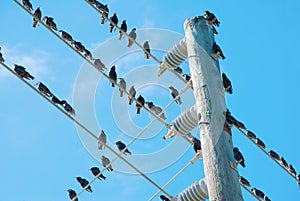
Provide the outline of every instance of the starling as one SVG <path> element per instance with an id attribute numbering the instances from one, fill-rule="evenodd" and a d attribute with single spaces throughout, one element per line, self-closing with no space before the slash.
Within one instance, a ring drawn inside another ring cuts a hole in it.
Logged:
<path id="1" fill-rule="evenodd" d="M 283 167 L 288 168 L 288 164 L 284 158 L 282 157 L 280 157 L 280 163 Z"/>
<path id="2" fill-rule="evenodd" d="M 82 43 L 77 41 L 72 41 L 71 43 L 73 47 L 76 51 L 83 52 L 84 52 L 85 48 L 84 45 L 80 44 Z"/>
<path id="3" fill-rule="evenodd" d="M 252 132 L 249 130 L 247 130 L 246 135 L 250 138 L 252 139 L 256 139 L 256 135 Z"/>
<path id="4" fill-rule="evenodd" d="M 112 33 L 113 29 L 117 26 L 118 22 L 118 18 L 115 12 L 111 18 L 110 16 L 110 33 Z"/>
<path id="5" fill-rule="evenodd" d="M 64 108 L 65 111 L 70 114 L 75 116 L 75 110 L 70 106 L 72 105 L 70 105 L 64 100 L 62 100 L 61 103 Z"/>
<path id="6" fill-rule="evenodd" d="M 100 71 L 103 71 L 103 69 L 107 69 L 103 63 L 102 63 L 100 59 L 94 59 L 94 64 L 96 68 Z"/>
<path id="7" fill-rule="evenodd" d="M 189 81 L 191 78 L 191 76 L 187 74 L 183 74 L 183 78 L 187 81 Z"/>
<path id="8" fill-rule="evenodd" d="M 110 70 L 109 75 L 110 81 L 112 85 L 112 87 L 115 87 L 115 85 L 117 82 L 117 74 L 115 70 L 116 69 L 115 66 L 112 66 Z"/>
<path id="9" fill-rule="evenodd" d="M 265 149 L 266 147 L 266 146 L 263 141 L 258 138 L 256 138 L 256 143 L 260 148 Z"/>
<path id="10" fill-rule="evenodd" d="M 155 113 L 156 115 L 160 115 L 160 119 L 161 118 L 165 120 L 167 119 L 164 113 L 161 112 L 163 111 L 161 107 L 157 106 L 154 105 L 153 102 L 146 102 L 147 105 L 149 109 Z"/>
<path id="11" fill-rule="evenodd" d="M 127 31 L 127 27 L 126 20 L 123 20 L 123 21 L 120 28 L 122 30 L 119 30 L 119 40 L 121 40 L 123 35 L 123 31 L 124 32 L 126 33 Z"/>
<path id="12" fill-rule="evenodd" d="M 58 30 L 55 22 L 53 21 L 55 20 L 51 17 L 45 16 L 43 19 L 44 22 L 47 26 L 56 31 Z"/>
<path id="13" fill-rule="evenodd" d="M 170 201 L 170 199 L 163 195 L 160 195 L 160 199 L 163 201 Z"/>
<path id="14" fill-rule="evenodd" d="M 101 158 L 100 157 L 103 167 L 104 167 L 109 171 L 113 171 L 112 164 L 111 166 L 109 158 L 106 157 L 102 155 Z"/>
<path id="15" fill-rule="evenodd" d="M 98 149 L 101 150 L 105 147 L 107 141 L 107 137 L 103 130 L 102 129 L 98 138 Z"/>
<path id="16" fill-rule="evenodd" d="M 217 60 L 219 56 L 224 60 L 226 58 L 223 53 L 220 47 L 218 47 L 220 46 L 215 43 L 217 42 L 214 42 L 212 48 L 212 52 L 211 56 L 216 60 Z"/>
<path id="17" fill-rule="evenodd" d="M 82 188 L 86 188 L 84 187 L 88 186 L 86 189 L 87 192 L 92 192 L 91 186 L 90 186 L 88 181 L 85 179 L 80 177 L 76 177 L 76 179 L 80 184 L 82 187 Z"/>
<path id="18" fill-rule="evenodd" d="M 215 25 L 219 27 L 220 23 L 213 13 L 209 12 L 210 11 L 205 11 L 205 15 L 204 16 L 206 20 L 208 20 L 210 25 Z"/>
<path id="19" fill-rule="evenodd" d="M 103 180 L 101 179 L 105 180 L 107 178 L 101 173 L 100 175 L 100 171 L 98 167 L 93 167 L 90 169 L 92 173 L 96 178 L 96 175 L 98 179 Z"/>
<path id="20" fill-rule="evenodd" d="M 124 150 L 123 154 L 124 153 L 126 156 L 127 154 L 131 155 L 131 152 L 127 149 L 125 144 L 123 142 L 119 141 L 117 141 L 116 144 L 117 147 L 120 152 L 122 152 Z"/>
<path id="21" fill-rule="evenodd" d="M 252 188 L 251 190 L 252 192 L 257 198 L 264 199 L 264 195 L 265 196 L 263 192 L 255 188 Z"/>
<path id="22" fill-rule="evenodd" d="M 137 37 L 136 30 L 136 28 L 133 28 L 129 34 L 128 43 L 128 47 L 131 47 L 133 45 L 133 41 L 135 41 Z"/>
<path id="23" fill-rule="evenodd" d="M 200 151 L 201 151 L 201 141 L 199 140 L 195 137 L 194 136 L 192 140 L 193 144 L 192 143 L 193 147 L 193 148 L 196 154 Z"/>
<path id="24" fill-rule="evenodd" d="M 231 82 L 228 77 L 227 77 L 225 73 L 222 73 L 222 78 L 224 89 L 225 87 L 225 92 L 229 92 L 227 93 L 231 94 L 233 93 L 233 89 L 231 83 Z"/>
<path id="25" fill-rule="evenodd" d="M 22 3 L 25 8 L 30 11 L 32 11 L 33 10 L 32 5 L 29 0 L 22 0 Z"/>
<path id="26" fill-rule="evenodd" d="M 291 164 L 290 165 L 289 163 L 288 168 L 289 173 L 296 177 L 297 175 L 296 171 L 295 170 Z"/>
<path id="27" fill-rule="evenodd" d="M 134 100 L 136 94 L 136 90 L 135 90 L 134 86 L 131 86 L 130 90 L 129 88 L 129 96 L 128 97 L 129 101 L 129 105 L 131 105 Z"/>
<path id="28" fill-rule="evenodd" d="M 70 189 L 68 191 L 67 189 L 69 196 L 69 197 L 72 201 L 77 195 L 76 192 L 74 190 Z M 73 201 L 78 201 L 78 198 L 77 198 Z"/>
<path id="29" fill-rule="evenodd" d="M 83 51 L 84 56 L 90 59 L 91 60 L 93 60 L 93 58 L 92 54 L 88 49 L 84 48 Z"/>
<path id="30" fill-rule="evenodd" d="M 182 74 L 183 72 L 181 68 L 180 67 L 176 67 L 175 69 L 174 67 L 174 72 L 175 70 L 178 74 Z"/>
<path id="31" fill-rule="evenodd" d="M 72 42 L 73 40 L 72 36 L 68 33 L 62 30 L 58 31 L 60 32 L 60 35 L 62 39 Z"/>
<path id="32" fill-rule="evenodd" d="M 144 52 L 146 59 L 149 59 L 150 57 L 150 46 L 148 41 L 145 41 L 143 45 L 144 51 Z"/>
<path id="33" fill-rule="evenodd" d="M 15 68 L 14 66 L 14 70 L 22 79 L 24 78 L 29 80 L 33 80 L 35 78 L 31 75 L 29 75 L 31 74 L 27 72 L 25 67 L 15 64 L 14 63 Z"/>
<path id="34" fill-rule="evenodd" d="M 62 105 L 63 104 L 61 100 L 58 99 L 55 95 L 51 94 L 50 96 L 51 96 L 52 103 L 53 102 L 56 104 Z"/>
<path id="35" fill-rule="evenodd" d="M 236 166 L 239 164 L 243 167 L 245 168 L 246 167 L 244 158 L 242 154 L 237 147 L 235 147 L 233 148 L 234 156 L 235 160 L 237 161 Z"/>
<path id="36" fill-rule="evenodd" d="M 126 89 L 126 83 L 125 79 L 121 78 L 119 78 L 120 80 L 118 84 L 120 95 L 120 97 L 123 97 L 123 94 Z"/>
<path id="37" fill-rule="evenodd" d="M 136 113 L 139 114 L 140 114 L 141 108 L 144 107 L 145 101 L 145 100 L 142 95 L 139 95 L 138 99 L 137 97 L 136 106 Z"/>
<path id="38" fill-rule="evenodd" d="M 241 176 L 239 176 L 239 182 L 244 186 L 246 186 L 250 187 L 251 186 L 249 181 L 243 177 Z"/>
<path id="39" fill-rule="evenodd" d="M 39 7 L 34 11 L 33 18 L 33 27 L 34 29 L 41 20 L 42 13 L 41 12 L 40 7 Z"/>
<path id="40" fill-rule="evenodd" d="M 280 160 L 280 157 L 275 151 L 271 150 L 267 153 L 272 157 L 272 158 L 276 160 Z"/>
<path id="41" fill-rule="evenodd" d="M 172 96 L 176 103 L 178 104 L 182 104 L 181 97 L 180 98 L 178 90 L 171 86 L 169 88 Z"/>
<path id="42" fill-rule="evenodd" d="M 42 84 L 44 83 L 38 82 L 36 85 L 38 86 L 38 90 L 43 94 L 48 97 L 50 97 L 52 93 L 50 91 L 46 86 L 47 85 Z"/>

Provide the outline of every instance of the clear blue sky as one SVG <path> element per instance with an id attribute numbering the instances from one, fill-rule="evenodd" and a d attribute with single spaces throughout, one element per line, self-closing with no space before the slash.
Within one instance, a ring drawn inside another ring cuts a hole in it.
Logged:
<path id="1" fill-rule="evenodd" d="M 300 172 L 300 164 L 298 146 L 300 138 L 298 133 L 299 113 L 299 82 L 298 52 L 300 29 L 300 2 L 295 0 L 279 1 L 230 1 L 222 2 L 214 0 L 194 1 L 190 0 L 182 1 L 160 0 L 121 1 L 114 0 L 108 1 L 111 14 L 116 11 L 120 20 L 126 19 L 129 28 L 155 28 L 174 31 L 184 35 L 183 24 L 184 20 L 190 17 L 202 15 L 206 9 L 213 11 L 221 22 L 216 39 L 223 50 L 227 60 L 220 61 L 221 70 L 225 72 L 232 81 L 234 93 L 230 96 L 226 95 L 228 107 L 236 118 L 242 121 L 266 143 L 268 149 L 274 149 Z M 2 161 L 0 168 L 1 183 L 0 194 L 0 201 L 33 201 L 68 200 L 67 189 L 71 188 L 77 191 L 81 189 L 74 177 L 79 176 L 92 179 L 89 168 L 93 166 L 101 166 L 87 148 L 89 143 L 83 144 L 78 135 L 75 125 L 52 106 L 4 69 L 0 67 L 0 92 L 2 96 L 0 110 L 0 149 Z M 23 65 L 36 77 L 34 83 L 42 80 L 60 98 L 73 102 L 73 91 L 83 60 L 42 26 L 33 30 L 31 17 L 12 1 L 5 0 L 0 3 L 1 10 L 0 15 L 1 28 L 0 41 L 1 51 L 9 66 L 15 63 Z M 43 15 L 53 16 L 59 28 L 67 31 L 93 52 L 105 41 L 117 36 L 117 32 L 109 33 L 107 24 L 100 26 L 100 17 L 84 0 L 68 1 L 31 1 L 35 8 L 40 5 Z M 299 200 L 300 192 L 296 182 L 272 161 L 261 152 L 247 139 L 234 129 L 233 134 L 234 144 L 240 148 L 246 160 L 247 167 L 238 171 L 255 186 L 264 191 L 273 201 L 290 200 Z M 147 200 L 156 192 L 155 188 L 143 178 L 137 175 L 127 174 L 116 171 L 112 173 L 103 172 L 107 177 L 107 181 L 98 181 L 92 185 L 94 193 L 83 193 L 79 200 Z M 118 106 L 111 104 L 111 99 L 117 95 L 106 80 L 101 80 L 94 93 L 94 105 L 88 105 L 95 109 L 95 115 L 99 126 L 106 131 L 112 144 L 118 139 L 128 143 L 132 138 L 125 135 L 118 127 L 110 110 L 117 114 Z M 200 160 L 185 172 L 166 189 L 170 194 L 175 195 L 192 183 L 204 177 L 202 161 Z M 155 137 L 149 136 L 142 140 L 138 140 L 130 149 L 133 153 L 142 154 L 156 153 L 174 141 L 165 141 L 161 139 L 166 130 L 162 129 Z M 161 186 L 167 181 L 193 157 L 193 151 L 190 147 L 176 162 L 158 171 L 147 175 Z M 120 77 L 143 65 L 154 65 L 155 61 L 140 59 L 144 56 L 140 52 L 126 59 L 114 58 Z M 144 96 L 162 106 L 166 106 L 171 100 L 169 93 L 160 87 L 156 87 L 146 85 L 141 91 Z M 139 118 L 134 113 L 134 107 L 127 107 L 132 121 L 143 128 L 149 121 L 150 117 L 144 110 Z M 180 113 L 179 106 L 174 104 L 167 113 L 168 123 Z M 187 102 L 193 100 L 192 93 L 187 93 L 182 99 Z M 256 200 L 243 190 L 244 201 Z M 102 54 L 110 54 L 107 49 L 97 49 Z M 153 53 L 161 59 L 163 54 L 157 51 Z M 84 88 L 83 92 L 89 92 L 89 82 Z M 122 169 L 122 163 L 118 162 L 115 169 Z M 142 166 L 150 166 L 154 163 L 150 161 Z M 138 40 L 143 43 L 143 37 L 138 35 Z M 131 83 L 141 83 L 133 79 Z M 126 46 L 126 40 L 120 42 Z M 155 44 L 154 40 L 150 40 L 150 44 Z M 183 70 L 188 70 L 186 63 Z"/>

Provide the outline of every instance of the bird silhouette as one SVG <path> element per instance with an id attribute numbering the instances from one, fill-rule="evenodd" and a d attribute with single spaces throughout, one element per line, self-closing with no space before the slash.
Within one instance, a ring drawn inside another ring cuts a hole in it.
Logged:
<path id="1" fill-rule="evenodd" d="M 115 12 L 111 18 L 110 16 L 110 33 L 112 33 L 113 29 L 117 26 L 118 22 L 118 18 Z"/>
<path id="2" fill-rule="evenodd" d="M 126 89 L 126 82 L 124 78 L 119 78 L 120 82 L 119 80 L 118 87 L 119 87 L 120 97 L 123 97 L 123 94 Z"/>
<path id="3" fill-rule="evenodd" d="M 109 72 L 109 76 L 111 84 L 112 84 L 112 87 L 115 87 L 115 85 L 117 82 L 117 78 L 116 67 L 114 66 L 112 66 Z"/>
<path id="4" fill-rule="evenodd" d="M 123 32 L 127 33 L 127 27 L 126 20 L 123 20 L 119 31 L 119 40 L 121 40 L 123 35 Z"/>
<path id="5" fill-rule="evenodd" d="M 129 35 L 128 42 L 128 47 L 131 47 L 132 46 L 134 41 L 136 40 L 137 36 L 136 32 L 136 28 L 133 28 L 128 35 Z"/>
<path id="6" fill-rule="evenodd" d="M 180 98 L 178 90 L 173 87 L 174 86 L 169 86 L 170 91 L 173 98 L 177 104 L 182 104 L 181 97 Z"/>
<path id="7" fill-rule="evenodd" d="M 102 129 L 98 138 L 98 149 L 101 150 L 105 147 L 107 141 L 107 137 L 103 130 Z"/>
<path id="8" fill-rule="evenodd" d="M 122 152 L 124 150 L 123 154 L 124 153 L 126 156 L 127 154 L 131 155 L 131 152 L 127 149 L 125 144 L 123 142 L 119 141 L 117 141 L 116 144 L 117 147 L 120 152 Z"/>
<path id="9" fill-rule="evenodd" d="M 40 7 L 39 7 L 34 11 L 33 18 L 33 28 L 36 28 L 37 25 L 41 20 L 42 13 L 41 12 Z"/>
<path id="10" fill-rule="evenodd" d="M 139 95 L 136 102 L 136 114 L 140 114 L 140 112 L 142 108 L 143 106 L 144 108 L 145 100 L 142 95 Z"/>
<path id="11" fill-rule="evenodd" d="M 76 177 L 76 179 L 80 184 L 82 188 L 86 188 L 84 187 L 88 186 L 86 189 L 87 192 L 93 192 L 91 187 L 89 183 L 86 179 L 80 177 Z"/>
<path id="12" fill-rule="evenodd" d="M 71 189 L 67 190 L 67 191 L 70 199 L 73 200 L 77 195 L 75 191 Z M 77 198 L 73 201 L 78 201 L 78 198 Z"/>
<path id="13" fill-rule="evenodd" d="M 242 154 L 237 147 L 234 147 L 234 149 L 233 147 L 234 157 L 237 162 L 235 166 L 237 166 L 239 164 L 244 168 L 246 167 L 244 158 Z"/>
<path id="14" fill-rule="evenodd" d="M 144 52 L 146 59 L 149 59 L 150 57 L 150 45 L 148 41 L 145 41 L 143 45 L 144 51 Z"/>
<path id="15" fill-rule="evenodd" d="M 129 101 L 129 105 L 131 105 L 134 100 L 136 94 L 136 90 L 135 90 L 134 86 L 131 86 L 129 90 L 129 94 L 128 97 Z"/>
<path id="16" fill-rule="evenodd" d="M 100 180 L 103 180 L 101 179 L 105 180 L 106 178 L 102 173 L 100 174 L 101 171 L 100 170 L 98 167 L 93 167 L 89 170 L 91 170 L 92 174 Z"/>

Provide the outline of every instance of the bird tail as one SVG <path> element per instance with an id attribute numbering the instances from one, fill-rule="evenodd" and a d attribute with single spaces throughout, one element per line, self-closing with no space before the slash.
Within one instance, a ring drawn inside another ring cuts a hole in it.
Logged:
<path id="1" fill-rule="evenodd" d="M 123 97 L 123 92 L 124 91 L 120 90 L 120 97 Z"/>
<path id="2" fill-rule="evenodd" d="M 105 18 L 103 17 L 102 16 L 101 24 L 104 24 L 105 22 Z"/>
<path id="3" fill-rule="evenodd" d="M 115 85 L 113 81 L 112 83 L 112 87 L 115 87 Z"/>
<path id="4" fill-rule="evenodd" d="M 121 31 L 119 31 L 119 40 L 123 39 L 122 38 L 122 34 L 123 35 Z"/>
<path id="5" fill-rule="evenodd" d="M 131 97 L 129 97 L 129 105 L 131 105 L 133 100 L 132 101 Z"/>
<path id="6" fill-rule="evenodd" d="M 146 59 L 149 59 L 150 57 L 149 53 L 145 53 Z"/>
<path id="7" fill-rule="evenodd" d="M 181 98 L 179 97 L 178 96 L 177 102 L 179 105 L 182 104 Z"/>
<path id="8" fill-rule="evenodd" d="M 103 145 L 102 144 L 98 142 L 98 149 L 101 150 L 103 149 Z"/>
<path id="9" fill-rule="evenodd" d="M 128 47 L 131 47 L 133 43 L 130 38 L 128 42 Z"/>
<path id="10" fill-rule="evenodd" d="M 111 34 L 113 30 L 113 26 L 111 24 L 110 28 L 110 32 Z"/>
<path id="11" fill-rule="evenodd" d="M 243 168 L 247 167 L 246 166 L 243 160 L 241 163 L 240 161 L 240 163 Z"/>
<path id="12" fill-rule="evenodd" d="M 34 80 L 34 77 L 29 74 L 29 78 L 33 80 Z"/>
<path id="13" fill-rule="evenodd" d="M 127 152 L 130 156 L 132 153 L 127 149 L 126 148 L 126 154 Z"/>
<path id="14" fill-rule="evenodd" d="M 33 24 L 33 28 L 36 28 L 38 21 L 34 20 Z"/>
<path id="15" fill-rule="evenodd" d="M 135 108 L 137 109 L 136 112 L 137 114 L 141 114 L 140 113 L 141 108 L 139 107 Z"/>

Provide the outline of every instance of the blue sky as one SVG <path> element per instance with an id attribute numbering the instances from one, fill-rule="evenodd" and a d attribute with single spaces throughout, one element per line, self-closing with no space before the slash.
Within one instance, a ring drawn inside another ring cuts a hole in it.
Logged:
<path id="1" fill-rule="evenodd" d="M 126 18 L 129 29 L 135 27 L 139 29 L 152 28 L 168 30 L 184 35 L 183 24 L 184 20 L 190 17 L 202 15 L 206 9 L 213 11 L 221 22 L 216 39 L 223 50 L 227 60 L 220 61 L 221 70 L 225 72 L 233 83 L 233 96 L 226 95 L 227 104 L 234 116 L 245 123 L 246 127 L 253 131 L 266 143 L 268 150 L 273 148 L 300 172 L 300 163 L 297 149 L 299 140 L 298 130 L 299 112 L 298 54 L 300 14 L 300 2 L 295 0 L 281 1 L 225 1 L 163 1 L 121 1 L 113 0 L 104 2 L 109 4 L 111 13 L 117 12 L 120 21 Z M 81 189 L 73 177 L 81 176 L 91 180 L 92 176 L 88 169 L 93 166 L 101 166 L 96 159 L 93 150 L 84 148 L 96 143 L 82 137 L 82 132 L 78 131 L 73 123 L 47 102 L 4 69 L 0 67 L 0 92 L 2 96 L 0 110 L 1 132 L 0 150 L 3 161 L 0 168 L 2 183 L 0 193 L 0 201 L 68 200 L 66 189 L 72 188 L 77 191 Z M 74 92 L 80 70 L 84 69 L 83 60 L 42 26 L 32 29 L 32 18 L 13 1 L 2 1 L 0 19 L 2 25 L 0 37 L 0 44 L 6 63 L 11 67 L 16 63 L 23 65 L 37 78 L 31 83 L 42 81 L 60 98 L 75 103 Z M 98 49 L 118 33 L 109 34 L 108 24 L 100 25 L 100 16 L 83 0 L 69 2 L 59 1 L 32 1 L 34 8 L 40 5 L 43 15 L 53 16 L 59 28 L 69 32 L 76 39 L 82 42 L 87 48 L 100 54 L 109 53 L 107 49 Z M 296 182 L 272 161 L 263 154 L 247 139 L 234 129 L 233 140 L 245 156 L 247 168 L 239 169 L 240 174 L 247 178 L 253 186 L 262 190 L 274 201 L 299 199 L 300 193 Z M 94 192 L 81 194 L 80 200 L 148 200 L 157 190 L 141 176 L 116 171 L 112 173 L 104 172 L 107 181 L 96 181 L 92 186 Z M 96 127 L 88 119 L 84 120 L 96 134 L 100 128 L 105 130 L 111 142 L 121 140 L 127 143 L 133 138 L 123 133 L 114 120 L 111 110 L 118 114 L 118 107 L 112 99 L 118 95 L 116 89 L 112 89 L 107 80 L 96 80 L 98 84 L 94 91 L 90 91 L 89 82 L 82 86 L 83 92 L 92 94 L 93 105 L 85 105 L 93 109 Z M 175 143 L 177 139 L 163 141 L 162 137 L 167 129 L 162 128 L 154 138 L 148 133 L 148 138 L 136 141 L 130 148 L 132 152 L 140 155 L 158 152 Z M 153 60 L 145 61 L 141 52 L 132 53 L 128 56 L 113 61 L 121 77 L 145 66 L 155 73 L 156 64 Z M 202 161 L 198 160 L 166 189 L 170 194 L 175 195 L 195 181 L 204 177 Z M 193 157 L 193 149 L 188 149 L 170 165 L 147 175 L 161 186 L 165 183 Z M 138 90 L 148 99 L 161 106 L 165 106 L 172 100 L 167 90 L 152 83 Z M 144 127 L 152 119 L 144 110 L 140 116 L 134 115 L 134 107 L 127 107 L 130 118 L 139 127 Z M 179 114 L 182 108 L 175 104 L 167 111 L 168 123 Z M 161 163 L 161 159 L 138 164 L 141 168 Z M 193 94 L 189 91 L 183 98 L 184 102 L 193 102 Z M 244 200 L 256 200 L 243 190 Z M 115 167 L 120 169 L 125 165 L 118 160 Z M 161 59 L 163 54 L 160 50 L 153 54 Z M 189 72 L 186 62 L 183 66 L 185 72 Z M 138 35 L 138 41 L 143 42 L 145 38 Z M 126 39 L 119 43 L 126 45 Z M 138 79 L 130 82 L 138 84 Z M 154 127 L 158 128 L 160 124 L 156 123 Z M 152 39 L 149 44 L 156 44 Z M 182 85 L 177 82 L 179 90 Z M 126 103 L 126 99 L 118 101 Z M 147 75 L 141 74 L 140 79 Z"/>

